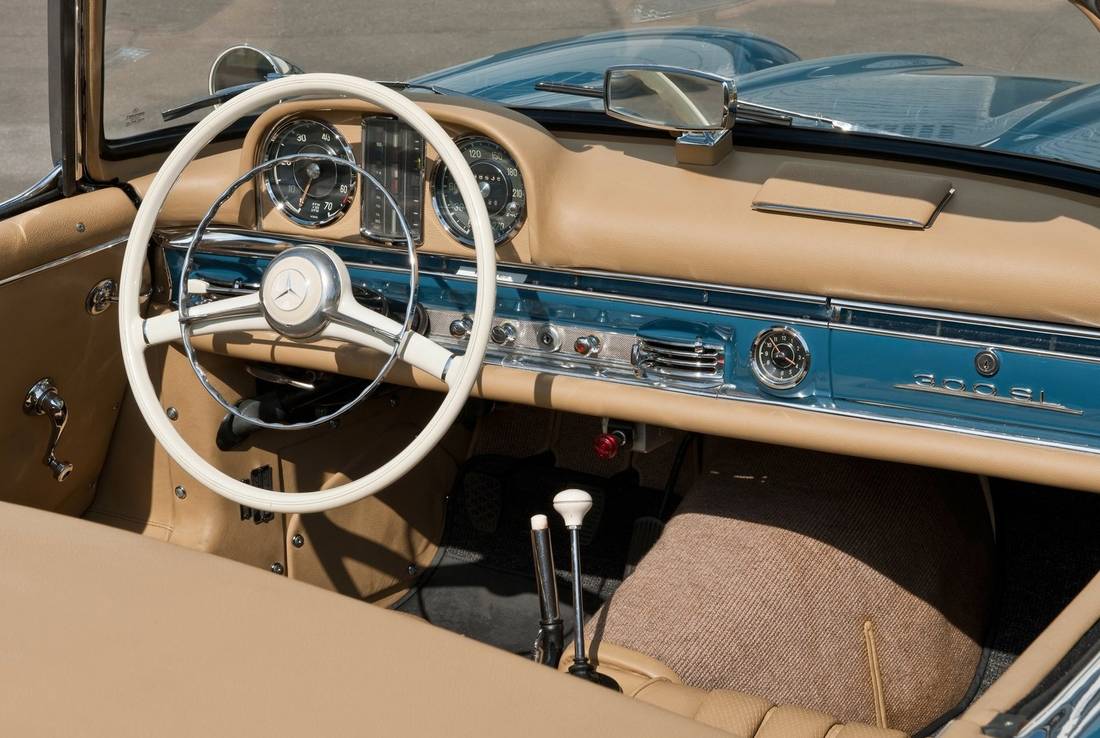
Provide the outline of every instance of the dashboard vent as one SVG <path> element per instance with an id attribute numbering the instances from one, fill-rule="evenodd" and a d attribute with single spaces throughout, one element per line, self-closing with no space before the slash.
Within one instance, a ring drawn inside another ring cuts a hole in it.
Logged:
<path id="1" fill-rule="evenodd" d="M 723 346 L 704 342 L 701 338 L 694 341 L 678 341 L 648 337 L 639 337 L 632 350 L 631 361 L 639 374 L 644 375 L 649 372 L 672 377 L 694 380 L 716 380 L 720 383 L 724 372 L 725 354 Z"/>

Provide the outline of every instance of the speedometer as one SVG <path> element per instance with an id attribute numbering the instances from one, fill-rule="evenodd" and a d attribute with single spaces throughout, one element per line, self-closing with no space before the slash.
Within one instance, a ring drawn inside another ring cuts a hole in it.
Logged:
<path id="1" fill-rule="evenodd" d="M 264 177 L 265 189 L 273 204 L 291 221 L 309 227 L 319 227 L 336 221 L 348 210 L 354 199 L 358 176 L 352 167 L 338 164 L 330 160 L 301 159 L 277 164 L 266 171 Z M 315 120 L 299 118 L 285 121 L 274 129 L 265 148 L 266 160 L 297 154 L 317 154 L 342 158 L 354 161 L 351 150 L 344 138 L 330 125 Z"/>
<path id="2" fill-rule="evenodd" d="M 472 136 L 456 140 L 456 144 L 471 168 L 488 211 L 495 243 L 499 244 L 514 235 L 522 224 L 526 208 L 526 191 L 516 162 L 501 146 L 484 137 Z M 433 177 L 433 206 L 444 228 L 458 241 L 470 247 L 474 244 L 469 214 L 458 190 L 457 184 L 448 169 L 440 162 Z"/>

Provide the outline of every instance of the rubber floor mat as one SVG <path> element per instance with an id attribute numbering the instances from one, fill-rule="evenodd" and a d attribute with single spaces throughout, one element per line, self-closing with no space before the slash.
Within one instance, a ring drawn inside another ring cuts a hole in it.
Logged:
<path id="1" fill-rule="evenodd" d="M 658 512 L 662 492 L 638 487 L 636 474 L 628 472 L 608 478 L 557 468 L 550 453 L 522 459 L 490 455 L 475 457 L 465 464 L 448 503 L 448 519 L 439 556 L 419 584 L 395 609 L 420 616 L 439 626 L 516 653 L 529 653 L 536 634 L 539 614 L 530 544 L 530 516 L 541 513 L 550 519 L 559 596 L 567 639 L 572 635 L 571 583 L 567 532 L 551 505 L 555 493 L 574 486 L 592 493 L 595 502 L 582 530 L 584 609 L 587 616 L 596 611 L 622 582 L 635 519 Z"/>

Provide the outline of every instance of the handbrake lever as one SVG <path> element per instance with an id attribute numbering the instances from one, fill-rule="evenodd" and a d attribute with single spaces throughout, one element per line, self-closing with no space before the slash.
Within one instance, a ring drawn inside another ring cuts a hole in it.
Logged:
<path id="1" fill-rule="evenodd" d="M 564 627 L 560 614 L 555 569 L 547 515 L 536 515 L 531 518 L 531 540 L 540 610 L 539 632 L 535 642 L 534 659 L 539 663 L 556 668 L 564 649 Z"/>

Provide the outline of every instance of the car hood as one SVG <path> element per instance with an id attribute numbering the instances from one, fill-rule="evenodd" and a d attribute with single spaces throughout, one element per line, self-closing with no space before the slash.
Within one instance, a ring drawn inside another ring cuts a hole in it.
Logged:
<path id="1" fill-rule="evenodd" d="M 603 69 L 614 64 L 660 64 L 712 71 L 735 79 L 740 97 L 753 102 L 851 122 L 855 132 L 900 136 L 948 144 L 972 146 L 1059 159 L 1100 169 L 1100 84 L 1084 85 L 1076 81 L 1011 74 L 965 65 L 944 57 L 916 54 L 872 53 L 803 60 L 784 46 L 763 37 L 728 29 L 706 28 L 651 29 L 595 34 L 509 51 L 421 77 L 416 80 L 517 107 L 603 110 L 599 100 L 536 91 L 533 85 L 542 80 L 588 85 L 601 85 Z"/>

